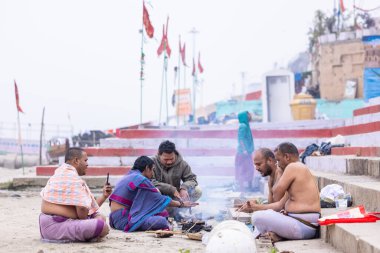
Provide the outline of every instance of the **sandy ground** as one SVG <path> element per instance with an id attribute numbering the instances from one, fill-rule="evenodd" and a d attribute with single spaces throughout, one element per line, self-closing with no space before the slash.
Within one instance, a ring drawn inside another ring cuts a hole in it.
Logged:
<path id="1" fill-rule="evenodd" d="M 176 252 L 191 253 L 204 252 L 206 247 L 199 241 L 190 240 L 185 235 L 175 235 L 169 238 L 156 238 L 154 235 L 142 232 L 128 233 L 111 229 L 110 233 L 105 239 L 100 242 L 94 243 L 68 243 L 62 244 L 41 242 L 38 221 L 41 201 L 39 194 L 40 189 L 28 189 L 30 190 L 16 191 L 0 190 L 0 252 L 22 252 L 35 253 L 58 252 L 131 252 L 135 253 L 158 252 Z M 8 169 L 0 167 L 0 187 L 5 186 L 16 177 L 23 176 L 23 169 Z M 202 204 L 203 208 L 217 212 L 219 211 L 221 203 L 213 202 L 206 202 Z M 223 181 L 228 183 L 232 180 L 220 179 L 216 179 L 212 180 L 204 178 L 199 180 L 203 180 L 201 185 L 218 185 Z M 210 195 L 214 198 L 219 199 L 223 199 L 223 207 L 225 204 L 226 193 L 219 190 Z M 35 167 L 29 167 L 24 169 L 24 176 L 35 176 Z M 110 211 L 107 202 L 100 209 L 101 213 L 108 217 Z M 224 194 L 221 196 L 215 196 L 213 195 Z"/>
<path id="2" fill-rule="evenodd" d="M 35 176 L 36 174 L 36 167 L 25 167 L 23 170 L 22 168 L 16 169 L 12 169 L 0 167 L 0 184 L 3 183 L 10 182 L 12 181 L 14 177 L 25 176 Z"/>
<path id="3" fill-rule="evenodd" d="M 40 211 L 40 199 L 38 195 L 38 191 L 0 191 L 0 237 L 0 252 L 27 252 L 31 253 L 62 252 L 131 252 L 135 253 L 160 252 L 174 252 L 178 253 L 182 249 L 189 249 L 191 253 L 204 252 L 205 246 L 199 241 L 193 241 L 182 235 L 178 235 L 168 238 L 155 238 L 152 234 L 148 234 L 143 232 L 127 233 L 115 230 L 111 230 L 108 236 L 103 241 L 95 243 L 69 243 L 61 244 L 41 242 L 38 222 L 38 218 Z M 99 210 L 108 217 L 109 211 L 109 207 L 105 204 Z"/>

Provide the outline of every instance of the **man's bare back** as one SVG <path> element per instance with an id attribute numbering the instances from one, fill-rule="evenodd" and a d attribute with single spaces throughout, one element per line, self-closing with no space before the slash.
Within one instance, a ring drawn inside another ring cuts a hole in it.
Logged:
<path id="1" fill-rule="evenodd" d="M 299 162 L 299 153 L 297 147 L 293 144 L 289 142 L 282 142 L 275 150 L 275 157 L 278 165 L 284 172 L 278 181 L 273 187 L 273 195 L 274 201 L 282 200 L 287 196 L 284 207 L 288 215 L 284 215 L 273 210 L 266 210 L 255 212 L 252 216 L 252 223 L 255 227 L 255 234 L 262 234 L 272 233 L 275 237 L 270 236 L 272 239 L 279 240 L 283 238 L 290 239 L 313 239 L 317 234 L 317 229 L 309 226 L 299 220 L 300 219 L 316 225 L 320 216 L 320 208 L 319 191 L 313 176 L 305 165 Z"/>
<path id="2" fill-rule="evenodd" d="M 41 208 L 41 212 L 45 214 L 53 215 L 57 215 L 73 219 L 78 219 L 78 217 L 75 206 L 65 205 L 56 204 L 42 200 Z"/>
<path id="3" fill-rule="evenodd" d="M 285 209 L 287 212 L 298 213 L 316 212 L 320 212 L 320 206 L 319 191 L 314 178 L 307 167 L 300 162 L 292 162 L 287 165 L 284 171 L 277 184 L 273 188 L 274 201 L 281 199 L 286 192 L 288 192 L 288 199 L 285 204 Z"/>

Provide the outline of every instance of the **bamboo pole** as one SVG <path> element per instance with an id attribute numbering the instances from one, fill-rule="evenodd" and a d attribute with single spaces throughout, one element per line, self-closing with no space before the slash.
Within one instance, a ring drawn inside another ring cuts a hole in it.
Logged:
<path id="1" fill-rule="evenodd" d="M 40 139 L 39 155 L 39 164 L 42 165 L 42 140 L 44 129 L 44 121 L 45 107 L 43 107 L 42 118 L 41 124 Z"/>

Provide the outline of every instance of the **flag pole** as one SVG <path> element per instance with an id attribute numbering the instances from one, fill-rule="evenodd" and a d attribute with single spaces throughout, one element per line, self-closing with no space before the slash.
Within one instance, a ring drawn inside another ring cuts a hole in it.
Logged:
<path id="1" fill-rule="evenodd" d="M 161 90 L 160 107 L 159 122 L 161 125 L 161 120 L 163 101 L 163 92 L 164 86 L 165 84 L 166 112 L 166 125 L 168 124 L 168 120 L 169 116 L 168 111 L 168 86 L 167 81 L 168 83 L 167 77 L 168 57 L 170 57 L 170 53 L 171 51 L 169 46 L 167 37 L 169 16 L 168 18 L 167 16 L 166 28 L 165 30 L 165 25 L 163 25 L 163 36 L 161 42 L 161 43 L 157 51 L 159 57 L 164 51 L 164 59 L 163 66 L 162 79 Z"/>
<path id="2" fill-rule="evenodd" d="M 196 124 L 196 78 L 196 67 L 194 72 L 193 79 L 193 105 L 192 109 L 193 119 L 193 124 Z M 195 63 L 194 64 L 195 59 L 195 45 L 196 47 L 195 38 L 196 34 L 199 33 L 195 28 L 194 26 L 193 28 L 190 32 L 193 36 L 193 66 Z"/>
<path id="3" fill-rule="evenodd" d="M 168 56 L 167 58 L 166 48 L 164 51 L 164 59 L 162 76 L 161 93 L 160 105 L 159 124 L 161 124 L 161 117 L 162 113 L 163 101 L 162 101 L 164 96 L 163 91 L 165 88 L 166 106 L 166 118 L 165 122 L 167 126 L 168 122 L 168 97 L 167 77 L 167 62 Z"/>
<path id="4" fill-rule="evenodd" d="M 44 121 L 45 107 L 43 107 L 42 118 L 41 124 L 40 139 L 39 155 L 39 164 L 42 165 L 42 140 L 44 129 Z"/>
<path id="5" fill-rule="evenodd" d="M 356 28 L 356 14 L 355 10 L 356 10 L 355 0 L 353 0 L 353 9 L 354 23 L 354 31 L 358 30 Z"/>
<path id="6" fill-rule="evenodd" d="M 164 50 L 164 61 L 163 65 L 162 78 L 161 89 L 160 102 L 160 106 L 159 121 L 159 125 L 161 125 L 161 119 L 162 111 L 162 107 L 163 101 L 162 103 L 163 97 L 164 81 L 165 64 L 165 58 L 166 50 Z"/>
<path id="7" fill-rule="evenodd" d="M 185 90 L 186 88 L 186 66 L 184 66 L 183 71 L 184 74 L 183 79 L 183 86 Z M 186 124 L 186 115 L 183 115 L 183 122 L 185 126 Z"/>
<path id="8" fill-rule="evenodd" d="M 143 68 L 144 62 L 144 54 L 143 50 L 144 38 L 144 31 L 143 33 L 144 25 L 144 20 L 142 20 L 141 35 L 141 47 L 140 70 L 140 125 L 142 124 L 143 110 L 143 76 L 144 66 Z M 142 1 L 143 3 L 143 9 L 144 7 L 144 1 Z"/>
<path id="9" fill-rule="evenodd" d="M 179 49 L 178 62 L 178 66 L 177 70 L 178 80 L 177 91 L 175 95 L 176 95 L 176 104 L 177 124 L 177 128 L 179 125 L 179 99 L 180 81 L 180 69 L 181 62 L 180 64 L 181 56 L 181 37 L 179 34 Z"/>
<path id="10" fill-rule="evenodd" d="M 23 171 L 23 175 L 25 175 L 24 163 L 23 156 L 23 149 L 22 145 L 21 130 L 20 123 L 19 110 L 17 110 L 18 127 L 18 136 L 20 148 L 21 156 L 21 164 Z"/>
<path id="11" fill-rule="evenodd" d="M 164 65 L 165 70 L 164 75 L 165 73 L 165 84 L 166 106 L 166 127 L 168 124 L 168 117 L 169 119 L 168 112 L 168 89 L 167 72 L 167 66 L 168 60 L 166 54 L 164 56 L 164 61 L 165 67 Z"/>

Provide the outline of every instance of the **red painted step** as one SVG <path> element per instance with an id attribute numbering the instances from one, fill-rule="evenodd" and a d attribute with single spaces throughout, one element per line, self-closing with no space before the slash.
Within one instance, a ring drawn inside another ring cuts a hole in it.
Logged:
<path id="1" fill-rule="evenodd" d="M 333 155 L 354 155 L 366 157 L 373 157 L 380 156 L 380 147 L 335 147 L 337 148 L 332 148 L 331 153 Z"/>
<path id="2" fill-rule="evenodd" d="M 372 114 L 380 112 L 380 105 L 372 105 L 374 106 L 370 106 L 357 109 L 353 111 L 353 115 L 356 116 L 364 115 L 368 114 Z"/>
<path id="3" fill-rule="evenodd" d="M 143 155 L 150 156 L 157 154 L 157 149 L 129 148 L 89 148 L 84 148 L 88 156 L 106 157 L 111 156 L 116 156 L 120 157 L 127 156 L 139 156 Z M 192 156 L 234 156 L 236 153 L 236 149 L 181 149 L 180 151 L 181 155 Z"/>
<path id="4" fill-rule="evenodd" d="M 86 176 L 103 176 L 108 174 L 106 173 L 110 173 L 110 175 L 123 175 L 127 173 L 131 168 L 131 166 L 89 166 L 87 170 L 87 172 Z M 39 176 L 51 176 L 53 175 L 55 170 L 58 166 L 37 166 L 36 169 L 36 175 Z"/>
<path id="5" fill-rule="evenodd" d="M 127 173 L 131 168 L 131 166 L 89 166 L 87 172 L 86 176 L 106 176 L 108 172 L 111 175 L 123 175 Z M 234 176 L 234 168 L 228 167 L 199 168 L 193 168 L 192 169 L 194 173 L 198 176 Z M 53 176 L 55 169 L 59 166 L 36 166 L 36 176 Z"/>
<path id="6" fill-rule="evenodd" d="M 333 129 L 332 130 L 332 136 L 342 135 L 344 136 L 349 135 L 353 135 L 370 133 L 380 131 L 380 121 L 377 121 L 373 122 L 362 124 L 355 125 L 349 126 L 340 127 Z"/>
<path id="7" fill-rule="evenodd" d="M 127 129 L 125 130 L 119 130 L 116 135 L 120 138 L 134 139 L 147 138 L 206 138 L 229 139 L 237 139 L 237 130 L 157 130 L 137 129 L 139 130 L 131 129 Z M 322 138 L 327 138 L 332 137 L 331 129 L 297 129 L 293 130 L 291 129 L 289 130 L 252 130 L 253 136 L 260 139 L 265 138 L 305 138 L 309 137 Z"/>

